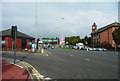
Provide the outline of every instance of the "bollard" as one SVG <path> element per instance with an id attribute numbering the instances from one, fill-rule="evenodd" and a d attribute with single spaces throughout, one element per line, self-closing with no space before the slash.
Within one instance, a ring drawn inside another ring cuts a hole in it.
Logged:
<path id="1" fill-rule="evenodd" d="M 87 51 L 89 51 L 88 48 Z"/>
<path id="2" fill-rule="evenodd" d="M 44 53 L 44 51 L 45 50 L 41 49 L 41 53 Z"/>

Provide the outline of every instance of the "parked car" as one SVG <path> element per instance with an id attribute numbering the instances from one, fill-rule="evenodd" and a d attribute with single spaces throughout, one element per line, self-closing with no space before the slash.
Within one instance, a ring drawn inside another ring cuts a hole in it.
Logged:
<path id="1" fill-rule="evenodd" d="M 97 51 L 104 51 L 104 49 L 102 48 L 97 48 Z"/>
<path id="2" fill-rule="evenodd" d="M 94 49 L 90 47 L 82 47 L 81 50 L 87 50 L 92 51 Z"/>
<path id="3" fill-rule="evenodd" d="M 107 51 L 107 49 L 105 48 L 101 48 L 104 50 L 102 51 Z"/>
<path id="4" fill-rule="evenodd" d="M 82 43 L 76 43 L 76 49 L 80 49 L 84 47 L 84 44 Z"/>
<path id="5" fill-rule="evenodd" d="M 93 48 L 92 47 L 93 51 L 97 51 L 97 48 Z"/>
<path id="6" fill-rule="evenodd" d="M 90 51 L 93 51 L 93 48 L 90 47 L 86 48 Z"/>

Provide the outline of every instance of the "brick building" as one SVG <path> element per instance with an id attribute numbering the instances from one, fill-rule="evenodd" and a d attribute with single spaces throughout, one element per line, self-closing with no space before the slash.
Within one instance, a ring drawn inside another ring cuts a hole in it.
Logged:
<path id="1" fill-rule="evenodd" d="M 35 38 L 33 37 L 18 31 L 17 30 L 17 34 L 16 45 L 16 49 L 18 50 L 25 49 L 25 48 L 29 49 L 32 47 L 26 43 L 29 42 L 34 42 L 35 40 Z M 1 33 L 0 40 L 4 40 L 7 41 L 7 44 L 4 45 L 3 43 L 2 48 L 4 50 L 12 50 L 13 48 L 14 41 L 12 36 L 11 35 L 11 29 L 9 29 L 1 31 Z"/>
<path id="2" fill-rule="evenodd" d="M 113 48 L 115 43 L 112 37 L 112 33 L 115 29 L 120 27 L 120 23 L 116 22 L 113 23 L 108 25 L 97 30 L 97 26 L 95 22 L 92 26 L 92 31 L 91 35 L 92 41 L 92 46 L 96 45 L 97 43 L 97 45 L 104 44 L 110 44 Z"/>

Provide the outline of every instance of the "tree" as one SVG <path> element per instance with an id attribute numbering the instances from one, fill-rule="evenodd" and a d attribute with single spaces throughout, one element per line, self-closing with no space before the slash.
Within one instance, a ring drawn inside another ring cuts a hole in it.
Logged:
<path id="1" fill-rule="evenodd" d="M 119 45 L 120 43 L 120 28 L 116 28 L 113 32 L 112 35 L 113 39 L 115 43 L 115 44 Z"/>
<path id="2" fill-rule="evenodd" d="M 44 40 L 49 40 L 49 38 L 41 38 Z"/>
<path id="3" fill-rule="evenodd" d="M 55 40 L 55 38 L 50 38 L 50 40 Z"/>
<path id="4" fill-rule="evenodd" d="M 76 45 L 76 43 L 79 43 L 80 39 L 74 39 L 71 41 L 72 45 Z"/>
<path id="5" fill-rule="evenodd" d="M 65 37 L 65 42 L 68 42 L 68 45 L 74 45 L 80 41 L 80 36 L 74 36 L 70 37 Z"/>
<path id="6" fill-rule="evenodd" d="M 86 45 L 86 42 L 89 43 L 87 45 L 90 46 L 91 42 L 91 37 L 85 36 L 84 38 L 80 40 L 80 42 Z"/>

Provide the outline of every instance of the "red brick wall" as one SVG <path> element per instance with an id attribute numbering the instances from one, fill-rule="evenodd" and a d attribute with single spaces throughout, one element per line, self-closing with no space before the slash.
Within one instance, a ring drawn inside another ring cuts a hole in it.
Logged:
<path id="1" fill-rule="evenodd" d="M 14 42 L 12 37 L 5 37 L 5 40 L 8 42 L 5 46 L 5 50 L 12 50 L 13 48 L 13 46 Z M 21 50 L 21 41 L 22 39 L 21 38 L 17 38 L 16 41 L 16 48 L 17 50 Z"/>
<path id="2" fill-rule="evenodd" d="M 112 33 L 115 29 L 116 28 L 118 27 L 113 28 L 115 27 L 112 27 L 100 33 L 100 44 L 104 43 L 108 43 L 111 44 L 112 47 L 114 47 L 114 43 L 115 45 L 113 38 L 112 37 Z"/>
<path id="3" fill-rule="evenodd" d="M 5 37 L 5 39 L 7 42 L 7 44 L 5 44 L 5 50 L 12 50 L 12 37 Z"/>

